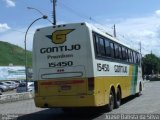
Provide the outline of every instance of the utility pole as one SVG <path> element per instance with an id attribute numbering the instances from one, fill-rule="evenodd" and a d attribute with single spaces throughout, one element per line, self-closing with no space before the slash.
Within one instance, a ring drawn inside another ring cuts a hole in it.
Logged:
<path id="1" fill-rule="evenodd" d="M 113 30 L 113 34 L 115 38 L 116 36 L 116 28 L 114 23 Z"/>
<path id="2" fill-rule="evenodd" d="M 56 4 L 57 0 L 51 0 L 51 1 L 53 5 L 53 25 L 56 25 Z"/>

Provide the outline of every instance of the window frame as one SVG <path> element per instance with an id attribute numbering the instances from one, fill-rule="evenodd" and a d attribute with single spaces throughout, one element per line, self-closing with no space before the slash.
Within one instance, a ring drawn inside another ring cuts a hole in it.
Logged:
<path id="1" fill-rule="evenodd" d="M 139 66 L 140 60 L 140 53 L 127 47 L 124 45 L 112 40 L 113 39 L 109 39 L 109 38 L 99 34 L 100 33 L 97 33 L 93 31 L 92 33 L 94 46 L 94 50 L 96 59 L 101 59 L 106 60 L 115 61 L 123 63 L 132 64 L 138 64 Z M 99 46 L 100 46 L 100 39 L 104 40 L 103 41 L 103 52 L 101 52 L 101 50 Z M 119 46 L 117 47 L 118 49 L 118 57 L 116 54 L 117 50 L 116 52 L 116 47 L 114 46 Z"/>

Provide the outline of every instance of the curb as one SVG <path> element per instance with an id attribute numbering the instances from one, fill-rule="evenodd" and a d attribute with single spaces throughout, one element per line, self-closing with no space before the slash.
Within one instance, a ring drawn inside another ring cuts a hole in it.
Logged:
<path id="1" fill-rule="evenodd" d="M 34 94 L 30 92 L 26 92 L 22 93 L 10 94 L 3 95 L 0 95 L 0 104 L 12 102 L 20 101 L 24 100 L 31 99 L 34 97 Z"/>

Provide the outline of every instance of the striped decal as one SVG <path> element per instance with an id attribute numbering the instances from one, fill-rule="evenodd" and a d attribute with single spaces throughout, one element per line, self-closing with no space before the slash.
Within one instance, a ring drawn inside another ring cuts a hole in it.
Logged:
<path id="1" fill-rule="evenodd" d="M 72 80 L 70 81 L 53 81 L 41 82 L 40 85 L 59 85 L 72 84 L 79 84 L 84 83 L 84 80 Z"/>
<path id="2" fill-rule="evenodd" d="M 133 65 L 132 68 L 132 74 L 131 87 L 131 94 L 135 94 L 136 92 L 137 81 L 138 69 L 138 65 Z"/>

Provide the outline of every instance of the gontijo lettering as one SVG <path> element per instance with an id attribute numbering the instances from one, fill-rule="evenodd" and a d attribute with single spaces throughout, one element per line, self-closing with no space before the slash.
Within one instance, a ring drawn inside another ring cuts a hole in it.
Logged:
<path id="1" fill-rule="evenodd" d="M 115 65 L 114 68 L 115 72 L 126 73 L 127 73 L 127 66 Z"/>
<path id="2" fill-rule="evenodd" d="M 81 49 L 81 45 L 79 44 L 74 44 L 76 45 L 66 46 L 62 46 L 54 47 L 42 48 L 40 49 L 40 53 L 44 54 L 47 53 L 61 52 L 68 51 L 80 50 Z"/>

